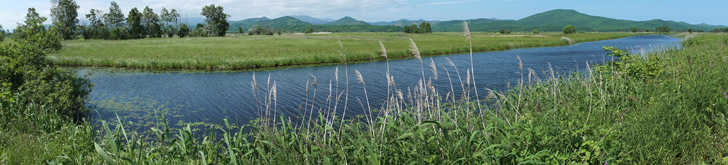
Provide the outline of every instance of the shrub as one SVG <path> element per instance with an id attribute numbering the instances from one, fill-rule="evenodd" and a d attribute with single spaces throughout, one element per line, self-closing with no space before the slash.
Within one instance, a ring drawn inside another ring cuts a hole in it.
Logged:
<path id="1" fill-rule="evenodd" d="M 563 33 L 566 34 L 571 34 L 576 33 L 576 30 L 574 26 L 572 25 L 568 25 L 563 28 Z"/>

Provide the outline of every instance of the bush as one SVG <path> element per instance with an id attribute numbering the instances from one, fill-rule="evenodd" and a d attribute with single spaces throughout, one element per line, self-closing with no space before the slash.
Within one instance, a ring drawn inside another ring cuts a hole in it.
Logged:
<path id="1" fill-rule="evenodd" d="M 566 34 L 571 34 L 576 33 L 576 30 L 574 26 L 572 25 L 568 25 L 563 28 L 563 33 Z"/>
<path id="2" fill-rule="evenodd" d="M 657 28 L 656 26 L 655 32 L 662 33 L 669 33 L 671 30 L 671 28 L 667 26 L 658 26 Z"/>
<path id="3" fill-rule="evenodd" d="M 182 38 L 186 37 L 189 34 L 190 30 L 187 26 L 186 24 L 183 24 L 179 27 L 181 28 L 177 31 L 177 35 L 181 38 Z"/>

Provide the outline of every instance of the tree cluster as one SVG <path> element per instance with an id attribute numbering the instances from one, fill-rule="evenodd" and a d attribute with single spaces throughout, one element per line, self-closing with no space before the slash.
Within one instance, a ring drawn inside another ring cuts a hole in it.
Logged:
<path id="1" fill-rule="evenodd" d="M 568 25 L 564 27 L 562 31 L 563 31 L 564 34 L 571 34 L 576 33 L 576 30 L 574 26 L 572 25 Z"/>
<path id="2" fill-rule="evenodd" d="M 176 35 L 180 37 L 191 36 L 224 36 L 229 26 L 227 19 L 229 15 L 225 14 L 222 6 L 209 5 L 202 8 L 201 15 L 206 17 L 206 23 L 192 31 L 185 25 L 180 23 L 180 13 L 174 9 L 169 10 L 164 7 L 158 15 L 153 9 L 146 7 L 141 11 L 136 8 L 131 9 L 128 13 L 126 17 L 116 2 L 112 1 L 107 13 L 103 13 L 103 10 L 91 9 L 89 13 L 85 15 L 88 22 L 83 25 L 78 25 L 77 12 L 79 7 L 74 0 L 52 0 L 53 7 L 51 13 L 53 24 L 60 36 L 64 39 L 73 39 L 79 35 L 86 39 L 109 39 L 113 40 L 132 39 L 151 38 L 172 37 Z"/>
<path id="3" fill-rule="evenodd" d="M 728 32 L 728 28 L 715 28 L 710 32 L 712 32 L 716 33 L 721 32 L 725 33 Z"/>
<path id="4" fill-rule="evenodd" d="M 513 31 L 509 30 L 501 29 L 499 32 L 501 34 L 509 34 Z"/>
<path id="5" fill-rule="evenodd" d="M 0 42 L 4 41 L 5 34 L 5 30 L 4 32 L 2 25 L 0 25 Z"/>
<path id="6" fill-rule="evenodd" d="M 655 28 L 655 32 L 662 33 L 669 33 L 671 30 L 671 28 L 667 26 L 659 26 Z"/>
<path id="7" fill-rule="evenodd" d="M 69 30 L 69 27 L 54 26 L 48 29 L 43 24 L 48 18 L 42 17 L 36 12 L 35 8 L 29 8 L 27 13 L 25 22 L 21 24 L 14 30 L 13 41 L 0 43 L 0 91 L 8 91 L 18 96 L 18 99 L 13 101 L 21 105 L 41 105 L 45 108 L 35 110 L 41 111 L 42 109 L 53 110 L 53 111 L 45 111 L 40 113 L 50 113 L 54 111 L 62 115 L 79 119 L 85 112 L 84 100 L 89 93 L 91 85 L 89 79 L 78 78 L 75 73 L 69 72 L 64 69 L 57 68 L 46 58 L 46 54 L 58 51 L 61 47 L 61 41 L 65 36 L 64 30 Z M 0 104 L 0 108 L 3 108 L 4 104 Z"/>
<path id="8" fill-rule="evenodd" d="M 419 26 L 419 27 L 415 24 L 409 26 L 405 26 L 404 28 L 404 32 L 407 33 L 432 33 L 432 29 L 430 23 L 426 22 L 422 22 Z"/>
<path id="9" fill-rule="evenodd" d="M 273 35 L 275 31 L 275 30 L 267 28 L 261 28 L 260 26 L 254 25 L 253 27 L 248 30 L 247 34 L 250 35 Z M 279 34 L 280 36 L 280 32 L 279 30 Z"/>
<path id="10" fill-rule="evenodd" d="M 208 35 L 223 36 L 224 36 L 229 26 L 229 24 L 227 21 L 227 17 L 229 17 L 229 15 L 224 13 L 224 10 L 222 6 L 215 6 L 214 4 L 207 6 L 206 6 L 202 8 L 201 16 L 202 15 L 206 17 L 206 19 L 205 20 L 208 26 L 206 28 L 208 32 Z"/>

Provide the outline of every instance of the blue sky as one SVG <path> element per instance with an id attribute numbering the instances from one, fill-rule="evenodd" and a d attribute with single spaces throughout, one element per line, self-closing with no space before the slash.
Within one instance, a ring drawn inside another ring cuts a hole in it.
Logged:
<path id="1" fill-rule="evenodd" d="M 695 0 L 689 1 L 667 0 L 612 0 L 608 1 L 590 0 L 446 0 L 442 1 L 430 0 L 117 0 L 125 14 L 133 7 L 142 8 L 149 6 L 159 12 L 162 7 L 173 8 L 181 11 L 183 17 L 200 17 L 200 10 L 204 5 L 214 4 L 224 6 L 226 12 L 232 16 L 229 20 L 239 20 L 248 18 L 265 16 L 272 18 L 289 15 L 307 15 L 316 17 L 337 19 L 344 16 L 349 16 L 366 21 L 390 21 L 400 19 L 454 20 L 480 18 L 519 19 L 534 14 L 554 9 L 573 9 L 591 15 L 630 20 L 642 20 L 659 19 L 681 21 L 694 24 L 703 23 L 718 25 L 728 25 L 728 12 L 725 8 L 728 4 L 727 0 Z M 17 22 L 23 22 L 28 7 L 35 7 L 41 15 L 49 16 L 51 4 L 49 0 L 2 0 L 0 7 L 0 24 L 6 29 L 11 29 L 15 27 Z M 91 8 L 107 11 L 111 0 L 76 0 L 80 7 L 79 12 L 79 18 L 88 13 Z"/>

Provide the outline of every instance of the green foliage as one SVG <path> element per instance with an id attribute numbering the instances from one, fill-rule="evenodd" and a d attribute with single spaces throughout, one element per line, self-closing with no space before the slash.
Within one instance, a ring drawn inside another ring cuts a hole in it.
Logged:
<path id="1" fill-rule="evenodd" d="M 112 27 L 112 29 L 115 29 L 123 26 L 123 23 L 125 19 L 124 15 L 118 4 L 114 1 L 112 1 L 109 8 L 108 13 L 107 13 L 103 15 L 104 20 L 107 25 Z"/>
<path id="2" fill-rule="evenodd" d="M 32 7 L 29 12 L 24 25 L 19 26 L 16 30 L 17 37 L 15 37 L 13 42 L 1 46 L 0 56 L 2 61 L 0 81 L 12 83 L 10 90 L 15 93 L 19 93 L 27 97 L 26 103 L 33 103 L 46 106 L 57 111 L 62 115 L 71 116 L 78 115 L 77 112 L 82 112 L 85 108 L 83 105 L 83 100 L 89 91 L 89 84 L 88 80 L 78 78 L 73 74 L 53 67 L 46 59 L 45 54 L 59 50 L 61 46 L 60 38 L 55 31 L 46 31 L 42 23 L 46 19 L 43 17 L 39 17 Z"/>
<path id="3" fill-rule="evenodd" d="M 139 39 L 144 37 L 145 29 L 143 26 L 141 21 L 142 17 L 142 13 L 141 13 L 136 9 L 138 8 L 132 8 L 129 13 L 127 18 L 126 23 L 128 27 L 128 37 L 132 39 Z"/>
<path id="4" fill-rule="evenodd" d="M 604 51 L 608 52 L 606 55 L 616 57 L 618 61 L 612 62 L 606 65 L 602 65 L 599 69 L 605 72 L 612 71 L 622 73 L 635 78 L 648 80 L 653 78 L 658 75 L 662 72 L 664 67 L 660 65 L 659 61 L 660 59 L 656 56 L 643 56 L 639 55 L 631 54 L 626 50 L 619 49 L 615 47 L 603 47 Z"/>
<path id="5" fill-rule="evenodd" d="M 725 33 L 728 32 L 728 28 L 715 28 L 710 32 L 712 32 L 716 33 L 721 32 Z"/>
<path id="6" fill-rule="evenodd" d="M 572 25 L 568 25 L 564 27 L 562 31 L 565 34 L 571 34 L 576 33 L 576 30 L 574 26 Z"/>
<path id="7" fill-rule="evenodd" d="M 177 29 L 173 26 L 167 26 L 166 30 L 165 28 L 165 33 L 166 33 L 168 38 L 170 38 L 175 37 L 173 36 L 177 33 Z"/>
<path id="8" fill-rule="evenodd" d="M 189 34 L 190 30 L 187 26 L 186 24 L 183 24 L 179 27 L 181 28 L 177 31 L 177 35 L 181 38 L 182 38 L 186 37 Z"/>
<path id="9" fill-rule="evenodd" d="M 160 19 L 160 18 L 152 9 L 147 6 L 143 11 L 140 22 L 143 26 L 144 30 L 143 34 L 150 38 L 160 38 L 162 35 L 162 31 L 160 23 L 159 25 Z"/>
<path id="10" fill-rule="evenodd" d="M 313 28 L 309 28 L 304 31 L 305 34 L 309 34 L 314 32 L 314 29 Z"/>
<path id="11" fill-rule="evenodd" d="M 82 36 L 86 39 L 105 39 L 109 38 L 109 32 L 103 22 L 102 18 L 101 11 L 99 10 L 91 9 L 89 14 L 86 15 L 87 20 L 89 20 L 90 25 L 86 26 L 81 26 L 80 29 Z"/>
<path id="12" fill-rule="evenodd" d="M 4 41 L 5 33 L 5 31 L 2 27 L 2 25 L 0 25 L 0 42 Z"/>
<path id="13" fill-rule="evenodd" d="M 77 16 L 78 16 L 77 11 L 79 7 L 74 0 L 51 0 L 52 7 L 51 12 L 51 16 L 54 27 L 57 28 L 58 33 L 65 39 L 74 39 L 76 35 L 76 30 L 78 22 Z"/>
<path id="14" fill-rule="evenodd" d="M 256 25 L 249 29 L 247 33 L 249 35 L 271 35 L 273 34 L 273 30 L 271 29 L 262 28 Z"/>
<path id="15" fill-rule="evenodd" d="M 222 6 L 217 6 L 217 7 L 213 4 L 211 4 L 211 5 L 203 7 L 202 10 L 201 15 L 202 15 L 206 17 L 205 21 L 206 21 L 208 26 L 210 26 L 209 28 L 210 32 L 217 36 L 224 36 L 226 32 L 229 27 L 229 23 L 227 21 L 227 17 L 229 17 L 229 15 L 225 14 Z"/>
<path id="16" fill-rule="evenodd" d="M 665 25 L 661 26 L 659 26 L 655 28 L 655 32 L 662 33 L 669 33 L 671 30 L 671 28 Z"/>
<path id="17" fill-rule="evenodd" d="M 430 23 L 424 22 L 422 22 L 419 27 L 415 24 L 414 24 L 410 26 L 405 26 L 404 28 L 404 32 L 407 33 L 432 33 L 432 29 Z"/>
<path id="18" fill-rule="evenodd" d="M 633 27 L 629 30 L 634 33 L 639 32 L 639 29 L 635 27 Z"/>
<path id="19" fill-rule="evenodd" d="M 11 42 L 0 43 L 0 164 L 16 164 L 69 163 L 72 158 L 67 155 L 73 155 L 73 159 L 80 161 L 86 158 L 89 143 L 93 141 L 92 127 L 85 125 L 75 125 L 83 122 L 82 118 L 86 111 L 83 101 L 89 92 L 90 84 L 87 79 L 79 78 L 73 73 L 54 67 L 45 59 L 45 54 L 59 50 L 62 38 L 55 27 L 48 32 L 43 25 L 46 18 L 38 16 L 34 8 L 29 8 L 25 24 L 21 24 L 14 30 L 17 35 Z"/>
<path id="20" fill-rule="evenodd" d="M 498 32 L 501 34 L 510 34 L 511 32 L 511 30 L 508 30 L 502 29 Z"/>
<path id="21" fill-rule="evenodd" d="M 533 34 L 538 34 L 541 32 L 537 29 L 534 29 L 533 32 Z"/>

